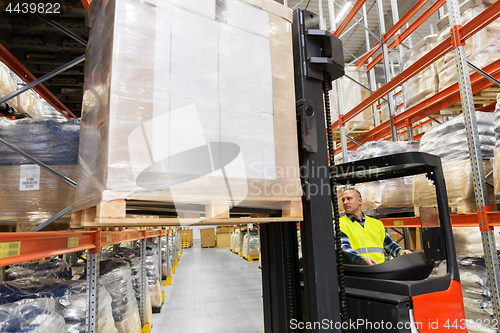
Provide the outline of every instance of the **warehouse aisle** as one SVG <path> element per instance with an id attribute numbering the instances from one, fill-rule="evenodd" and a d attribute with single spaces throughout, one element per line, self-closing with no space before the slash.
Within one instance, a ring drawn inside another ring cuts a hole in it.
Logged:
<path id="1" fill-rule="evenodd" d="M 248 262 L 232 253 L 226 248 L 201 248 L 199 240 L 195 240 L 194 248 L 185 249 L 172 278 L 172 285 L 164 287 L 165 295 L 165 303 L 160 314 L 154 314 L 152 333 L 172 332 L 177 333 L 254 333 L 263 332 L 263 316 L 261 271 L 258 267 L 258 262 Z"/>

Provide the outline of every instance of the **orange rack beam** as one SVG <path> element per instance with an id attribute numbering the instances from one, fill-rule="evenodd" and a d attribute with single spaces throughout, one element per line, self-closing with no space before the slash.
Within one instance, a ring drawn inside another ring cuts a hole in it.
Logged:
<path id="1" fill-rule="evenodd" d="M 394 125 L 399 129 L 406 126 L 406 119 L 411 124 L 420 120 L 460 101 L 460 96 L 458 83 L 456 83 L 407 110 L 398 115 L 394 116 Z M 390 135 L 390 123 L 387 121 L 366 133 L 356 137 L 356 141 L 363 143 L 378 140 Z M 474 73 L 470 76 L 473 95 L 493 85 L 492 82 L 477 73 Z M 485 72 L 500 80 L 500 59 L 483 68 Z M 353 150 L 359 146 L 351 142 L 348 145 L 348 149 Z M 336 154 L 342 150 L 340 148 L 335 151 Z"/>
<path id="2" fill-rule="evenodd" d="M 343 32 L 350 22 L 354 17 L 358 11 L 359 11 L 366 1 L 367 0 L 358 0 L 356 3 L 335 31 L 331 33 L 333 33 L 336 37 L 339 37 L 342 32 Z"/>
<path id="3" fill-rule="evenodd" d="M 452 43 L 451 36 L 438 45 L 424 56 L 411 65 L 411 66 L 396 76 L 390 81 L 377 90 L 365 100 L 359 104 L 343 116 L 344 123 L 352 119 L 363 110 L 392 91 L 398 86 L 402 84 L 448 52 L 452 50 Z M 463 42 L 474 34 L 487 26 L 491 22 L 500 17 L 500 1 L 497 1 L 484 10 L 481 14 L 474 18 L 460 29 L 460 41 Z M 338 119 L 332 126 L 333 131 L 340 126 Z"/>
<path id="4" fill-rule="evenodd" d="M 400 218 L 394 218 L 380 219 L 383 223 L 385 227 L 407 228 L 408 227 L 421 227 L 420 221 L 420 217 L 404 217 Z M 450 215 L 452 224 L 452 226 L 463 226 L 472 227 L 477 226 L 479 229 L 479 222 L 477 213 L 470 213 L 468 214 L 454 214 Z M 490 226 L 500 226 L 500 212 L 485 212 Z"/>
<path id="5" fill-rule="evenodd" d="M 45 232 L 26 232 L 14 233 L 10 232 L 0 233 L 0 266 L 8 265 L 25 261 L 34 260 L 69 253 L 86 250 L 95 250 L 99 247 L 113 245 L 136 240 L 147 239 L 164 235 L 170 234 L 172 230 L 168 230 L 120 231 L 109 231 L 101 232 L 100 229 L 91 229 L 93 230 L 74 232 L 67 231 Z"/>

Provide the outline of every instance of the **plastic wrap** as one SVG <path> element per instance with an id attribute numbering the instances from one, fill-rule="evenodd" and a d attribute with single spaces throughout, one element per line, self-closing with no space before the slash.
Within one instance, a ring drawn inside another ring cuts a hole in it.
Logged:
<path id="1" fill-rule="evenodd" d="M 92 26 L 87 51 L 82 118 L 82 145 L 77 193 L 73 208 L 78 211 L 101 202 L 121 198 L 196 204 L 212 204 L 216 201 L 252 207 L 266 207 L 272 203 L 256 200 L 274 185 L 274 197 L 301 197 L 299 170 L 279 171 L 298 164 L 291 31 L 292 10 L 270 0 L 255 1 L 213 0 L 195 4 L 173 1 L 144 2 L 135 0 L 92 1 L 89 10 L 89 20 Z M 230 198 L 226 186 L 220 183 L 230 185 Z"/>
<path id="2" fill-rule="evenodd" d="M 0 283 L 0 303 L 10 303 L 22 300 L 52 298 L 55 302 L 55 311 L 64 318 L 67 333 L 81 333 L 85 332 L 85 313 L 87 297 L 86 296 L 86 282 L 82 280 L 57 281 L 50 279 L 26 279 Z M 98 328 L 97 333 L 111 333 L 116 332 L 111 311 L 111 298 L 105 288 L 101 285 L 99 289 L 99 305 L 97 323 Z M 59 332 L 57 329 L 51 332 Z"/>
<path id="3" fill-rule="evenodd" d="M 364 100 L 370 96 L 370 92 L 357 84 L 345 76 L 341 78 L 343 95 L 343 114 L 345 114 L 362 102 Z M 372 114 L 370 106 L 345 124 L 348 128 L 352 128 L 359 124 L 358 129 L 368 129 L 373 127 L 373 120 L 367 120 L 366 122 L 362 123 L 364 119 L 368 118 Z M 357 67 L 352 66 L 350 67 L 344 67 L 345 74 L 357 81 L 366 87 L 370 86 L 369 85 L 366 68 L 365 66 Z M 338 120 L 339 113 L 338 109 L 336 84 L 333 82 L 333 88 L 330 93 L 332 118 L 332 122 Z"/>
<path id="4" fill-rule="evenodd" d="M 389 141 L 368 141 L 361 147 L 356 151 L 355 160 L 360 160 L 387 155 L 390 155 L 398 153 L 407 152 L 418 151 L 420 143 L 417 141 L 395 141 L 397 142 Z"/>
<path id="5" fill-rule="evenodd" d="M 130 266 L 126 260 L 120 259 L 108 259 L 100 262 L 100 281 L 105 287 L 111 296 L 112 300 L 112 312 L 116 327 L 119 333 L 131 333 L 140 332 L 141 326 L 137 303 L 133 287 Z"/>
<path id="6" fill-rule="evenodd" d="M 409 108 L 417 104 L 423 100 L 435 94 L 438 90 L 439 83 L 437 70 L 435 62 L 433 63 L 411 78 L 404 84 L 404 90 L 406 102 L 406 108 Z M 404 69 L 406 69 L 416 61 L 420 59 L 436 46 L 437 35 L 429 35 L 416 44 L 408 51 L 403 56 Z"/>
<path id="7" fill-rule="evenodd" d="M 468 325 L 467 327 L 469 332 L 496 332 L 490 328 L 492 327 L 482 326 L 487 320 L 491 323 L 494 318 L 487 280 L 487 276 L 481 242 L 481 234 L 479 230 L 471 230 L 471 228 L 460 228 L 454 227 L 453 232 L 455 241 L 462 291 L 464 302 L 465 313 Z M 494 235 L 498 242 L 500 238 L 497 231 Z"/>
<path id="8" fill-rule="evenodd" d="M 29 231 L 36 223 L 44 221 L 72 204 L 75 191 L 74 187 L 29 161 L 20 155 L 2 145 L 0 149 L 0 169 L 5 176 L 0 187 L 0 212 L 3 218 L 12 218 L 18 220 L 18 231 Z M 71 179 L 76 179 L 77 169 L 80 126 L 79 121 L 60 122 L 50 121 L 39 122 L 29 119 L 9 121 L 0 121 L 0 137 L 30 155 L 40 160 Z M 19 228 L 24 226 L 26 221 L 26 230 Z"/>
<path id="9" fill-rule="evenodd" d="M 444 163 L 442 165 L 445 181 L 449 206 L 452 213 L 476 213 L 476 207 L 472 176 L 472 172 L 470 164 L 470 160 L 462 160 L 464 161 Z M 413 187 L 413 203 L 415 207 L 424 206 L 436 206 L 436 198 L 435 187 L 424 174 L 414 176 Z M 483 161 L 485 175 L 492 171 L 492 165 L 491 161 Z M 488 189 L 490 201 L 490 206 L 494 207 L 494 199 L 493 190 Z"/>
<path id="10" fill-rule="evenodd" d="M 465 41 L 465 46 L 466 56 L 468 57 L 477 51 L 486 44 L 500 34 L 500 20 L 498 19 L 479 31 Z M 455 64 L 454 52 L 450 52 L 436 62 L 439 78 L 439 90 L 443 90 L 452 84 L 457 82 L 457 70 Z M 464 25 L 477 16 L 493 2 L 489 0 L 483 1 L 467 1 L 461 7 L 461 24 Z M 470 60 L 473 64 L 480 68 L 485 66 L 498 59 L 498 55 L 500 52 L 500 41 L 496 40 L 494 43 Z M 438 22 L 438 44 L 450 37 L 450 30 L 449 19 L 447 16 Z"/>
<path id="11" fill-rule="evenodd" d="M 6 65 L 1 62 L 0 63 L 0 97 L 3 97 L 15 91 L 17 88 L 16 82 L 13 79 L 10 73 L 11 73 L 9 69 Z M 14 99 L 9 100 L 6 102 L 9 106 L 17 108 L 17 98 L 12 98 Z"/>
<path id="12" fill-rule="evenodd" d="M 243 256 L 244 257 L 250 256 L 251 257 L 259 257 L 260 245 L 259 235 L 249 234 L 245 234 L 243 238 L 242 252 Z"/>
<path id="13" fill-rule="evenodd" d="M 55 312 L 55 304 L 54 300 L 47 298 L 29 299 L 3 305 L 0 305 L 0 332 L 19 332 L 42 333 L 65 332 L 65 322 L 62 316 Z"/>
<path id="14" fill-rule="evenodd" d="M 9 281 L 26 278 L 35 278 L 58 279 L 71 279 L 72 277 L 71 267 L 62 259 L 52 259 L 39 262 L 18 264 L 10 266 L 5 272 L 5 280 Z"/>
<path id="15" fill-rule="evenodd" d="M 463 115 L 462 114 L 426 132 L 422 137 L 420 143 L 420 152 L 426 152 L 441 157 L 442 164 L 454 161 L 460 161 L 469 159 L 469 152 L 466 131 Z M 483 160 L 488 160 L 493 158 L 494 154 L 495 141 L 494 126 L 494 113 L 476 111 L 477 125 Z"/>

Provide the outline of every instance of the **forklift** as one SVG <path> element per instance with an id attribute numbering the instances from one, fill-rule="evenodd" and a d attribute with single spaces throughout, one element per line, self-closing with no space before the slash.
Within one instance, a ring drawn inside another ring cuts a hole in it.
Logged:
<path id="1" fill-rule="evenodd" d="M 293 18 L 292 33 L 293 41 L 299 159 L 302 188 L 303 220 L 300 224 L 302 252 L 303 256 L 301 264 L 298 258 L 297 223 L 270 223 L 261 225 L 261 249 L 265 332 L 456 332 L 467 332 L 460 280 L 454 245 L 445 184 L 440 158 L 426 153 L 409 152 L 335 165 L 329 97 L 331 82 L 345 75 L 342 42 L 330 33 L 319 29 L 319 17 L 306 10 L 295 10 Z M 340 236 L 339 214 L 336 185 L 352 186 L 359 183 L 417 175 L 425 174 L 435 187 L 438 208 L 423 209 L 420 216 L 422 251 L 404 255 L 374 266 L 358 266 L 343 264 Z M 447 268 L 440 275 L 433 273 L 439 263 Z M 329 174 L 312 170 L 321 168 L 329 170 Z M 330 191 L 310 191 L 324 188 L 327 183 Z"/>

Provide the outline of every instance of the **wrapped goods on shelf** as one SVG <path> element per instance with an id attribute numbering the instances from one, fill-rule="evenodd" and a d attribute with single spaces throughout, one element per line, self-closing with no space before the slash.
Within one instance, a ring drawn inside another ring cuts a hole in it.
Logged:
<path id="1" fill-rule="evenodd" d="M 0 332 L 23 332 L 42 333 L 65 332 L 65 322 L 62 316 L 55 312 L 55 300 L 48 298 L 41 298 L 39 299 L 28 299 L 2 305 L 0 305 Z"/>
<path id="2" fill-rule="evenodd" d="M 100 262 L 100 280 L 111 296 L 112 300 L 112 310 L 115 326 L 119 333 L 131 333 L 140 332 L 141 326 L 137 303 L 133 287 L 130 266 L 127 261 L 120 259 L 108 259 Z"/>
<path id="3" fill-rule="evenodd" d="M 356 151 L 355 160 L 360 160 L 388 155 L 406 152 L 418 151 L 420 142 L 416 141 L 370 141 L 366 143 Z"/>
<path id="4" fill-rule="evenodd" d="M 48 279 L 22 279 L 14 281 L 4 282 L 0 284 L 0 303 L 7 304 L 23 300 L 38 299 L 53 299 L 55 302 L 55 311 L 64 318 L 65 325 L 67 333 L 81 333 L 85 332 L 85 312 L 87 299 L 86 292 L 86 281 L 82 280 L 69 280 L 65 281 Z M 98 294 L 99 302 L 98 316 L 97 321 L 98 333 L 113 333 L 117 332 L 111 310 L 111 299 L 109 294 L 101 284 Z M 57 329 L 52 332 L 63 332 Z"/>
<path id="5" fill-rule="evenodd" d="M 259 236 L 257 235 L 250 234 L 245 234 L 244 238 L 243 236 L 243 240 L 242 251 L 243 257 L 257 257 L 259 256 L 260 244 Z"/>
<path id="6" fill-rule="evenodd" d="M 417 104 L 423 100 L 435 94 L 438 90 L 439 84 L 438 79 L 438 75 L 435 62 L 433 63 L 411 78 L 404 84 L 404 89 L 406 104 L 406 108 L 409 108 Z M 420 59 L 431 50 L 435 47 L 437 39 L 437 35 L 429 35 L 416 44 L 408 51 L 404 55 L 403 59 L 404 65 L 404 69 L 406 69 L 416 61 Z"/>
<path id="7" fill-rule="evenodd" d="M 356 188 L 360 191 L 363 200 L 362 209 L 408 208 L 413 207 L 412 192 L 412 185 L 413 181 L 412 177 L 399 178 L 365 183 L 356 184 Z M 356 151 L 356 155 L 355 160 L 359 160 L 406 152 L 418 151 L 420 142 L 416 141 L 371 141 L 366 143 Z M 339 209 L 343 211 L 342 201 L 341 200 L 342 190 L 339 193 Z"/>
<path id="8" fill-rule="evenodd" d="M 481 233 L 478 228 L 464 227 L 454 227 L 453 232 L 456 250 L 465 309 L 469 332 L 496 332 L 490 328 L 483 325 L 487 320 L 491 323 L 494 318 L 488 285 L 481 237 Z M 496 230 L 495 235 L 496 243 L 500 242 L 500 234 Z"/>
<path id="9" fill-rule="evenodd" d="M 240 253 L 242 249 L 241 248 L 241 240 L 242 242 L 241 229 L 240 231 L 239 229 L 235 231 L 234 238 L 234 244 L 233 242 L 234 248 L 236 253 Z"/>
<path id="10" fill-rule="evenodd" d="M 479 31 L 465 41 L 465 48 L 467 57 L 472 55 L 500 34 L 500 20 L 497 19 L 485 28 Z M 439 90 L 443 90 L 452 84 L 457 82 L 457 71 L 455 65 L 454 52 L 450 52 L 436 62 L 439 78 Z M 484 0 L 482 1 L 468 1 L 463 4 L 460 9 L 461 13 L 461 24 L 464 25 L 472 19 L 476 17 L 494 1 L 490 0 Z M 498 55 L 500 52 L 500 41 L 497 40 L 469 61 L 481 69 L 485 66 L 498 59 Z M 437 23 L 438 31 L 438 35 L 437 44 L 450 37 L 450 25 L 448 15 Z"/>
<path id="11" fill-rule="evenodd" d="M 250 1 L 224 0 L 206 0 L 202 5 L 176 1 L 143 2 L 135 0 L 97 1 L 91 3 L 89 10 L 91 29 L 86 59 L 78 187 L 73 209 L 80 210 L 96 205 L 100 202 L 121 198 L 173 202 L 177 204 L 226 204 L 250 207 L 274 207 L 273 201 L 267 198 L 271 192 L 277 201 L 301 197 L 299 170 L 290 170 L 289 166 L 298 165 L 291 29 L 292 11 L 272 0 Z"/>
<path id="12" fill-rule="evenodd" d="M 16 82 L 11 75 L 10 69 L 4 64 L 0 61 L 0 97 L 3 97 L 15 91 L 17 88 Z M 17 108 L 17 98 L 12 98 L 5 103 L 12 107 Z"/>
<path id="13" fill-rule="evenodd" d="M 420 151 L 429 153 L 441 157 L 442 163 L 469 159 L 469 152 L 467 140 L 465 124 L 463 114 L 462 114 L 426 132 L 422 137 L 420 143 Z M 483 159 L 486 160 L 492 159 L 494 155 L 495 140 L 494 127 L 494 113 L 476 111 L 475 115 L 477 120 L 478 130 Z"/>
<path id="14" fill-rule="evenodd" d="M 348 78 L 345 76 L 341 78 L 343 94 L 343 114 L 347 113 L 363 101 L 370 96 L 370 92 Z M 369 107 L 357 115 L 345 124 L 350 129 L 358 125 L 357 129 L 369 129 L 373 127 L 373 120 L 368 120 L 362 124 L 362 122 L 372 114 L 371 107 Z M 369 87 L 369 85 L 366 68 L 365 66 L 357 67 L 352 66 L 350 67 L 344 67 L 345 74 L 357 81 L 366 87 Z M 333 87 L 330 93 L 332 112 L 332 122 L 338 120 L 339 115 L 339 111 L 337 99 L 336 85 L 334 82 Z"/>
<path id="15" fill-rule="evenodd" d="M 344 163 L 343 158 L 343 154 L 342 152 L 334 156 L 334 162 L 336 165 Z M 345 162 L 350 162 L 356 160 L 356 151 L 348 151 L 347 154 L 347 161 Z"/>
<path id="16" fill-rule="evenodd" d="M 31 229 L 36 223 L 44 221 L 73 203 L 75 188 L 61 180 L 3 145 L 0 148 L 0 169 L 5 176 L 0 187 L 0 212 L 4 220 L 10 219 L 18 221 L 18 231 L 26 231 Z M 36 158 L 71 179 L 76 179 L 77 169 L 80 126 L 79 121 L 60 122 L 52 121 L 36 121 L 29 119 L 0 121 L 0 137 L 31 156 Z"/>
<path id="17" fill-rule="evenodd" d="M 447 192 L 448 202 L 452 213 L 476 213 L 476 206 L 470 159 L 460 161 L 444 163 L 442 165 Z M 416 209 L 419 207 L 432 206 L 436 206 L 436 198 L 435 187 L 424 174 L 414 176 L 413 184 L 413 203 Z M 484 159 L 483 163 L 485 175 L 492 171 L 492 162 Z M 493 190 L 488 190 L 490 201 L 489 205 L 494 207 L 494 199 Z"/>
<path id="18" fill-rule="evenodd" d="M 9 281 L 26 278 L 35 278 L 58 279 L 68 280 L 72 278 L 71 266 L 62 259 L 52 259 L 39 262 L 26 263 L 11 265 L 5 272 L 5 280 Z"/>
<path id="19" fill-rule="evenodd" d="M 494 125 L 495 139 L 494 164 L 493 170 L 494 194 L 500 194 L 500 93 L 497 97 L 497 102 L 494 114 Z"/>

